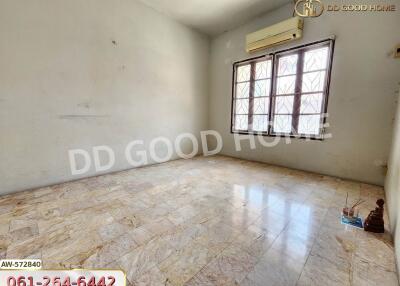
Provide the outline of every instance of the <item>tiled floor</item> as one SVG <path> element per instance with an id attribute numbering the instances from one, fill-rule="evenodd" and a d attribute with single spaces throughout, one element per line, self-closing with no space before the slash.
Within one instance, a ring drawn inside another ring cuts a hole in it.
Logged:
<path id="1" fill-rule="evenodd" d="M 41 258 L 48 269 L 71 268 L 121 268 L 126 271 L 130 285 L 258 285 L 398 285 L 395 264 L 393 245 L 389 234 L 377 235 L 341 225 L 339 221 L 339 213 L 348 192 L 351 201 L 360 196 L 367 201 L 359 212 L 365 217 L 375 206 L 376 199 L 385 196 L 381 188 L 283 168 L 218 156 L 208 158 L 200 157 L 193 160 L 182 160 L 21 193 L 0 198 L 0 258 Z"/>

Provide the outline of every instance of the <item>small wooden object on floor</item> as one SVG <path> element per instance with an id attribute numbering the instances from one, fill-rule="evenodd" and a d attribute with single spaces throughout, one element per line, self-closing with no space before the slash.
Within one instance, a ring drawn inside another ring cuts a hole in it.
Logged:
<path id="1" fill-rule="evenodd" d="M 383 217 L 384 209 L 384 200 L 380 198 L 377 202 L 378 207 L 374 209 L 376 210 L 371 211 L 367 218 L 365 219 L 364 226 L 364 230 L 367 231 L 377 233 L 383 233 L 385 232 L 384 227 L 384 221 Z"/>

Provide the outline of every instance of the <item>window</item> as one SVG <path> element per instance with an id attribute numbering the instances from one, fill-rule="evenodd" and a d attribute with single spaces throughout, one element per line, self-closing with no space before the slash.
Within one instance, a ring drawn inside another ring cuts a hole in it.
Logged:
<path id="1" fill-rule="evenodd" d="M 234 64 L 234 73 L 232 111 L 232 133 L 260 133 L 264 135 L 279 136 L 287 136 L 307 138 L 322 139 L 327 105 L 330 72 L 333 49 L 333 40 L 328 40 L 296 48 L 240 62 Z"/>

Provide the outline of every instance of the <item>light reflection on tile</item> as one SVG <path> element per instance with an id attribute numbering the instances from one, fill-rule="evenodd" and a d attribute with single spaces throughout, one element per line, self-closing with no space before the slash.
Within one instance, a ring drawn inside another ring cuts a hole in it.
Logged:
<path id="1" fill-rule="evenodd" d="M 247 230 L 242 232 L 233 242 L 233 245 L 242 249 L 246 251 L 256 258 L 260 258 L 265 252 L 269 250 L 272 245 L 279 234 L 275 234 L 267 231 L 252 224 Z"/>
<path id="2" fill-rule="evenodd" d="M 314 242 L 314 237 L 305 238 L 287 231 L 283 231 L 279 236 L 273 243 L 272 248 L 278 252 L 283 256 L 286 256 L 294 260 L 304 263 L 306 260 L 311 250 L 311 248 Z"/>
<path id="3" fill-rule="evenodd" d="M 281 233 L 286 226 L 287 226 L 290 220 L 290 216 L 276 214 L 273 210 L 272 208 L 267 208 L 262 211 L 261 215 L 254 223 L 255 226 L 262 228 L 266 231 L 270 232 L 271 233 L 277 234 Z"/>

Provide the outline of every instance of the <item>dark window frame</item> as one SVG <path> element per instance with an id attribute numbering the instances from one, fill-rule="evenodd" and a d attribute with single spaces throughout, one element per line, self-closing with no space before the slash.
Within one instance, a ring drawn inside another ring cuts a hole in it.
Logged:
<path id="1" fill-rule="evenodd" d="M 322 129 L 320 134 L 314 135 L 309 134 L 277 133 L 273 131 L 273 118 L 275 114 L 274 110 L 276 93 L 276 85 L 277 77 L 276 73 L 279 57 L 286 56 L 290 54 L 299 54 L 299 59 L 301 62 L 297 64 L 296 83 L 294 94 L 294 111 L 292 115 L 292 130 L 298 130 L 298 123 L 300 115 L 300 108 L 301 102 L 298 98 L 303 94 L 307 94 L 298 89 L 302 86 L 302 81 L 303 71 L 299 72 L 303 67 L 302 61 L 305 51 L 316 49 L 319 46 L 329 46 L 328 64 L 326 69 L 326 74 L 323 93 L 323 98 L 321 114 L 326 114 L 328 109 L 330 87 L 335 41 L 334 39 L 325 39 L 323 40 L 309 43 L 282 50 L 278 50 L 274 52 L 243 60 L 233 63 L 232 82 L 231 113 L 231 125 L 230 130 L 231 134 L 252 135 L 260 135 L 270 137 L 285 137 L 323 141 L 325 132 L 326 116 L 321 116 L 321 125 Z M 268 127 L 267 131 L 260 132 L 248 130 L 234 130 L 235 118 L 235 114 L 236 76 L 236 71 L 238 67 L 245 65 L 251 64 L 251 69 L 249 93 L 249 103 L 248 126 L 252 123 L 253 116 L 251 108 L 253 106 L 252 101 L 254 98 L 254 72 L 256 63 L 260 61 L 264 61 L 270 59 L 272 62 L 270 93 L 266 97 L 270 98 L 269 104 L 268 123 Z"/>

